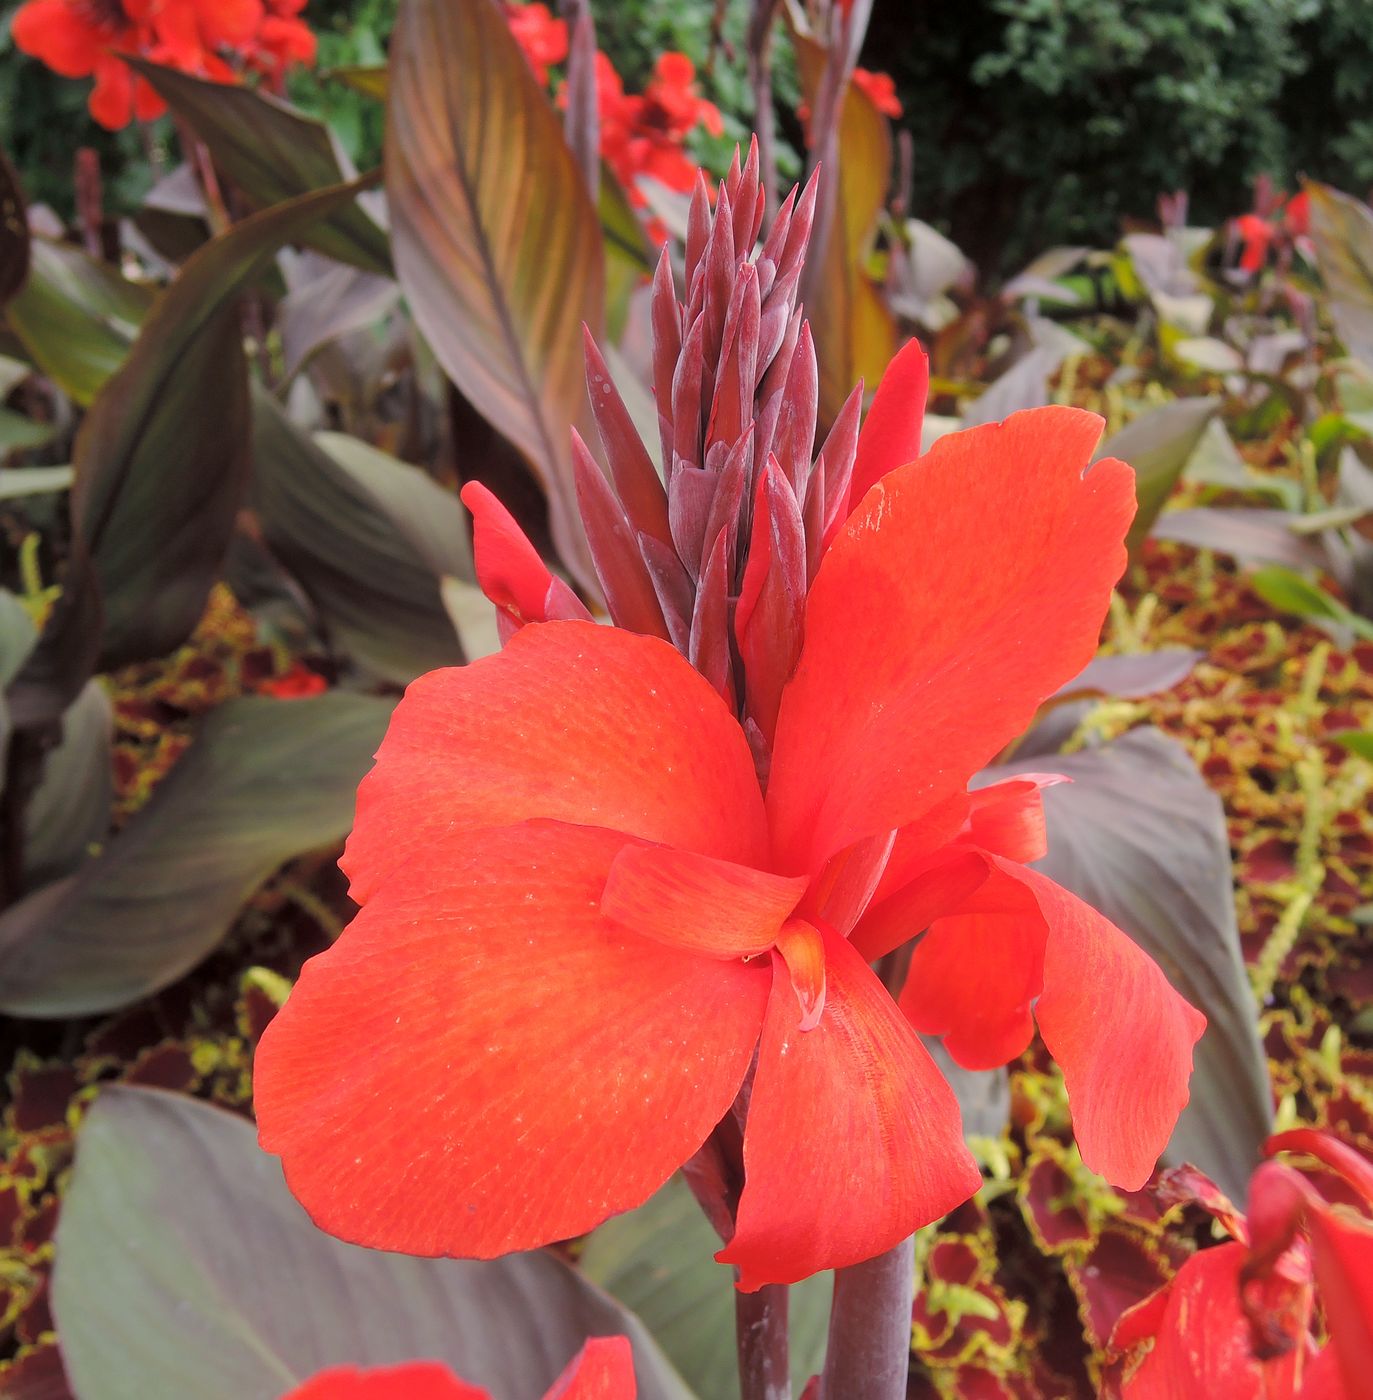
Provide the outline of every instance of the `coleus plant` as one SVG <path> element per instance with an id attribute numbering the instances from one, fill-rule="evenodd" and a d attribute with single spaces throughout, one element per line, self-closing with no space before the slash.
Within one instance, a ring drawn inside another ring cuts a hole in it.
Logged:
<path id="1" fill-rule="evenodd" d="M 752 1353 L 786 1324 L 773 1286 L 839 1268 L 830 1359 L 904 1382 L 911 1276 L 902 1242 L 977 1191 L 982 1177 L 962 1138 L 957 1103 L 916 1032 L 942 1033 L 955 1060 L 982 1069 L 1016 1057 L 1038 1029 L 1063 1070 L 1083 1160 L 1119 1186 L 1144 1184 L 1185 1102 L 1193 1047 L 1205 1023 L 1126 935 L 1028 865 L 1045 851 L 1039 777 L 1023 777 L 969 794 L 968 782 L 1092 656 L 1134 508 L 1133 473 L 1119 461 L 1089 463 L 1101 420 L 1071 409 L 1044 409 L 950 436 L 919 456 L 926 365 L 916 345 L 896 358 L 862 428 L 856 388 L 816 453 L 817 374 L 811 337 L 796 300 L 816 191 L 792 192 L 756 254 L 764 207 L 754 150 L 710 202 L 699 185 L 689 221 L 683 303 L 665 254 L 652 289 L 661 481 L 593 344 L 587 381 L 611 479 L 579 440 L 575 452 L 581 516 L 614 627 L 598 626 L 488 493 L 469 486 L 479 578 L 500 614 L 505 650 L 469 667 L 432 672 L 409 687 L 363 788 L 343 864 L 362 910 L 334 947 L 308 964 L 256 1057 L 256 1100 L 262 1146 L 281 1156 L 290 1187 L 322 1228 L 357 1243 L 418 1254 L 490 1257 L 574 1236 L 639 1203 L 684 1165 L 746 1293 L 765 1290 L 740 1356 L 746 1396 L 770 1366 Z M 897 1351 L 899 1365 L 846 1343 L 865 1329 Z"/>

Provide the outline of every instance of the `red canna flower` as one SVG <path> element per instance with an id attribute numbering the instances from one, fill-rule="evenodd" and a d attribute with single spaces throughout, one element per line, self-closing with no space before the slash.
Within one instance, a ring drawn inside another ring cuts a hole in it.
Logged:
<path id="1" fill-rule="evenodd" d="M 257 1099 L 262 1145 L 282 1157 L 290 1186 L 323 1228 L 359 1243 L 423 1254 L 494 1255 L 576 1235 L 643 1200 L 697 1151 L 732 1109 L 742 1122 L 742 1193 L 722 1233 L 745 1290 L 870 1258 L 972 1195 L 981 1178 L 962 1140 L 957 1104 L 910 1023 L 941 1031 L 962 1063 L 1002 1063 L 1027 1047 L 1035 1020 L 1064 1072 L 1084 1161 L 1127 1188 L 1146 1180 L 1185 1100 L 1192 1048 L 1204 1024 L 1125 934 L 1023 863 L 1044 854 L 1040 780 L 1022 779 L 969 795 L 968 782 L 1092 656 L 1134 507 L 1133 473 L 1114 460 L 1087 466 L 1102 426 L 1092 414 L 1052 407 L 945 438 L 917 461 L 927 366 L 917 344 L 894 360 L 860 436 L 856 393 L 814 458 L 815 352 L 794 301 L 815 190 L 787 199 L 762 250 L 750 259 L 762 214 L 755 152 L 724 181 L 713 215 L 698 184 L 687 239 L 689 302 L 677 303 L 666 261 L 654 282 L 655 376 L 668 479 L 665 492 L 594 347 L 588 346 L 588 380 L 614 488 L 577 438 L 578 499 L 615 628 L 588 623 L 488 494 L 469 487 L 479 575 L 509 634 L 501 654 L 416 680 L 399 706 L 360 799 L 344 863 L 362 911 L 332 949 L 312 961 L 258 1050 Z M 927 929 L 899 1008 L 868 963 Z"/>
<path id="2" fill-rule="evenodd" d="M 653 76 L 642 95 L 626 95 L 620 77 L 603 53 L 597 53 L 596 71 L 602 154 L 637 207 L 647 202 L 636 186 L 640 176 L 650 176 L 678 193 L 692 190 L 699 168 L 685 151 L 684 140 L 699 125 L 715 136 L 724 129 L 718 108 L 695 91 L 695 68 L 684 54 L 670 52 L 658 56 Z"/>
<path id="3" fill-rule="evenodd" d="M 325 678 L 297 660 L 287 672 L 279 676 L 265 678 L 255 686 L 257 692 L 282 699 L 297 699 L 321 694 L 329 687 Z"/>
<path id="4" fill-rule="evenodd" d="M 569 51 L 568 27 L 565 20 L 555 18 L 544 3 L 506 3 L 505 10 L 507 23 L 513 36 L 523 52 L 540 85 L 547 85 L 549 68 L 566 61 Z"/>
<path id="5" fill-rule="evenodd" d="M 336 1367 L 322 1371 L 285 1395 L 281 1400 L 491 1400 L 488 1390 L 461 1380 L 441 1362 L 415 1361 L 393 1367 L 365 1370 L 354 1367 Z M 544 1400 L 634 1400 L 636 1392 L 632 1352 L 626 1337 L 591 1338 L 546 1393 Z"/>
<path id="6" fill-rule="evenodd" d="M 123 128 L 132 119 L 149 120 L 164 113 L 166 106 L 147 82 L 137 77 L 120 55 L 136 55 L 217 81 L 236 81 L 237 74 L 228 57 L 276 77 L 291 63 L 314 60 L 314 36 L 297 16 L 304 0 L 28 0 L 15 14 L 12 30 L 16 46 L 64 76 L 96 78 L 88 106 L 97 122 L 111 129 Z"/>
<path id="7" fill-rule="evenodd" d="M 1127 1400 L 1177 1400 L 1200 1395 L 1224 1395 L 1229 1400 L 1352 1400 L 1369 1394 L 1369 1376 L 1373 1374 L 1373 1223 L 1325 1200 L 1309 1179 L 1287 1165 L 1267 1161 L 1251 1178 L 1248 1219 L 1238 1212 L 1211 1181 L 1193 1168 L 1183 1168 L 1164 1179 L 1171 1202 L 1196 1202 L 1213 1215 L 1232 1237 L 1232 1242 L 1198 1251 L 1168 1284 L 1121 1316 L 1110 1344 L 1119 1357 L 1108 1375 L 1107 1394 Z M 1373 1165 L 1326 1133 L 1304 1129 L 1276 1135 L 1265 1146 L 1266 1156 L 1289 1151 L 1315 1158 L 1365 1211 L 1373 1209 Z M 1311 1328 L 1317 1299 L 1323 1308 L 1328 1341 L 1319 1346 Z"/>
<path id="8" fill-rule="evenodd" d="M 903 107 L 896 93 L 894 80 L 889 74 L 870 71 L 856 66 L 852 74 L 852 83 L 863 92 L 880 112 L 894 119 L 902 116 Z"/>

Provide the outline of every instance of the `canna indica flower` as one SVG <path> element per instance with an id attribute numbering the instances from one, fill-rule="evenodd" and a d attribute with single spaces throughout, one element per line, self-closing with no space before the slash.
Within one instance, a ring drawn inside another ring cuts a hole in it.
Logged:
<path id="1" fill-rule="evenodd" d="M 968 796 L 968 782 L 1092 656 L 1134 507 L 1133 476 L 1121 462 L 1090 462 L 1101 421 L 1077 410 L 1050 407 L 941 439 L 927 455 L 884 472 L 884 454 L 906 437 L 881 416 L 852 472 L 868 489 L 832 535 L 805 599 L 800 653 L 775 699 L 748 700 L 767 728 L 766 784 L 737 709 L 665 639 L 575 620 L 527 622 L 497 655 L 413 682 L 359 793 L 357 820 L 343 862 L 362 910 L 334 947 L 312 960 L 258 1049 L 256 1097 L 263 1147 L 281 1156 L 291 1188 L 323 1229 L 359 1243 L 403 1252 L 488 1257 L 576 1235 L 648 1198 L 734 1108 L 742 1118 L 744 1183 L 732 1237 L 721 1253 L 747 1290 L 871 1258 L 969 1197 L 980 1185 L 951 1091 L 868 961 L 940 920 L 916 951 L 906 1005 L 919 1021 L 941 1016 L 956 1059 L 1002 1063 L 1025 1047 L 1032 1004 L 1047 1045 L 1062 1066 L 1083 1160 L 1125 1188 L 1144 1183 L 1186 1099 L 1192 1047 L 1204 1024 L 1141 950 L 1097 913 L 1021 863 L 1043 853 L 1037 782 L 1023 779 Z M 526 620 L 549 590 L 527 575 L 506 583 L 507 622 Z"/>
<path id="2" fill-rule="evenodd" d="M 1136 945 L 1093 910 L 1025 865 L 1044 853 L 1039 778 L 968 793 L 969 781 L 1093 655 L 1134 508 L 1133 473 L 1118 461 L 1090 462 L 1102 423 L 1072 408 L 1042 409 L 919 447 L 928 368 L 917 344 L 896 356 L 860 429 L 861 385 L 817 446 L 818 359 L 796 296 L 815 205 L 815 182 L 785 200 L 760 248 L 763 201 L 755 149 L 723 182 L 713 209 L 699 181 L 688 221 L 685 301 L 664 256 L 651 294 L 661 479 L 594 344 L 587 340 L 588 388 L 610 475 L 574 435 L 576 491 L 612 627 L 597 626 L 488 491 L 468 485 L 478 578 L 497 609 L 504 651 L 469 666 L 423 676 L 407 690 L 367 779 L 343 862 L 361 911 L 333 948 L 312 961 L 258 1049 L 256 1099 L 263 1147 L 281 1155 L 290 1187 L 323 1228 L 358 1243 L 414 1253 L 488 1257 L 576 1235 L 643 1201 L 684 1163 L 745 1290 L 872 1258 L 969 1197 L 980 1185 L 953 1095 L 916 1034 L 937 1031 L 963 1064 L 1002 1064 L 1026 1048 L 1035 1022 L 1063 1070 L 1083 1160 L 1123 1187 L 1145 1181 L 1186 1099 L 1192 1048 L 1204 1024 Z M 899 1006 L 869 965 L 923 932 Z"/>

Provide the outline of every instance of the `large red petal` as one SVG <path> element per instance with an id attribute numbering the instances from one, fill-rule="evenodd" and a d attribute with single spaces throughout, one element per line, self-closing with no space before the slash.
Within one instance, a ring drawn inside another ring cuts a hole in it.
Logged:
<path id="1" fill-rule="evenodd" d="M 1153 1346 L 1121 1388 L 1124 1400 L 1194 1400 L 1211 1396 L 1234 1400 L 1268 1400 L 1269 1394 L 1261 1368 L 1252 1358 L 1250 1326 L 1241 1306 L 1240 1271 L 1248 1254 L 1243 1244 L 1229 1243 L 1203 1250 L 1189 1259 L 1163 1292 L 1166 1299 Z M 1118 1346 L 1138 1340 L 1121 1328 L 1113 1339 Z M 1150 1308 L 1154 1317 L 1158 1309 L 1152 1298 L 1135 1311 Z"/>
<path id="2" fill-rule="evenodd" d="M 726 958 L 754 956 L 770 948 L 805 889 L 805 879 L 777 876 L 736 864 L 660 846 L 627 846 L 614 858 L 600 907 L 606 916 L 643 935 L 672 946 Z"/>
<path id="3" fill-rule="evenodd" d="M 1032 896 L 1022 884 L 973 851 L 967 854 L 982 860 L 986 878 L 952 915 L 937 918 L 914 950 L 899 1004 L 919 1032 L 945 1036 L 945 1047 L 956 1062 L 968 1069 L 984 1070 L 1004 1065 L 1027 1048 L 1035 1031 L 1030 1007 L 1043 986 L 1046 937 L 1045 922 Z M 958 870 L 962 864 L 956 859 L 942 871 Z"/>
<path id="4" fill-rule="evenodd" d="M 882 985 L 845 939 L 826 934 L 826 1005 L 816 1029 L 801 1032 L 802 1010 L 784 959 L 774 956 L 774 976 L 745 1129 L 745 1181 L 734 1238 L 716 1257 L 739 1268 L 741 1289 L 792 1282 L 824 1269 L 845 1266 L 877 1255 L 969 1198 L 980 1187 L 981 1176 L 963 1141 L 956 1098 Z"/>
<path id="5" fill-rule="evenodd" d="M 1126 465 L 1105 459 L 1084 472 L 1102 425 L 1094 415 L 1067 408 L 1044 408 L 944 437 L 919 461 L 892 471 L 869 491 L 825 556 L 809 595 L 802 657 L 780 705 L 767 801 L 782 869 L 816 871 L 833 854 L 862 837 L 903 827 L 955 793 L 1028 723 L 1039 703 L 1088 662 L 1095 648 L 1112 586 L 1125 566 L 1124 535 L 1134 511 L 1134 475 Z"/>
<path id="6" fill-rule="evenodd" d="M 1034 1010 L 1045 1045 L 1063 1071 L 1076 1137 L 1084 1162 L 1114 1185 L 1130 1191 L 1144 1186 L 1187 1101 L 1194 1046 L 1206 1027 L 1205 1019 L 1173 989 L 1156 964 L 1126 935 L 1094 909 L 1038 872 L 998 860 L 998 866 L 1024 883 L 1034 897 L 1048 929 L 1043 976 L 1044 989 Z"/>
<path id="7" fill-rule="evenodd" d="M 372 770 L 359 789 L 356 823 L 342 862 L 359 903 L 371 897 L 389 873 L 414 856 L 428 856 L 437 840 L 467 830 L 541 817 L 614 829 L 645 839 L 757 867 L 766 864 L 766 831 L 754 767 L 742 730 L 714 690 L 669 644 L 591 623 L 559 622 L 521 628 L 502 652 L 460 668 L 437 670 L 413 682 L 397 708 Z"/>
<path id="8" fill-rule="evenodd" d="M 38 58 L 55 72 L 68 77 L 84 77 L 92 73 L 99 58 L 106 51 L 107 43 L 99 30 L 84 20 L 66 0 L 30 0 L 15 12 L 11 26 L 11 35 L 15 45 L 20 51 Z"/>
<path id="9" fill-rule="evenodd" d="M 1373 1227 L 1327 1208 L 1317 1206 L 1311 1211 L 1308 1227 L 1312 1242 L 1319 1295 L 1340 1374 L 1350 1395 L 1365 1394 L 1373 1376 Z"/>
<path id="10" fill-rule="evenodd" d="M 312 959 L 257 1050 L 255 1098 L 263 1147 L 281 1156 L 290 1187 L 321 1228 L 359 1244 L 421 1255 L 493 1256 L 576 1235 L 643 1200 L 696 1151 L 734 1099 L 751 1059 L 763 1019 L 770 979 L 766 965 L 718 961 L 652 943 L 611 924 L 597 911 L 605 876 L 625 838 L 610 832 L 539 823 L 460 836 L 434 845 L 367 905 L 330 950 Z"/>
<path id="11" fill-rule="evenodd" d="M 920 456 L 923 421 L 929 381 L 929 361 L 918 340 L 912 339 L 892 358 L 879 384 L 859 437 L 856 460 L 850 485 L 849 506 L 856 505 L 873 485 L 898 467 L 914 461 Z"/>
<path id="12" fill-rule="evenodd" d="M 544 1400 L 635 1400 L 637 1389 L 631 1345 L 625 1336 L 590 1338 L 547 1393 Z"/>
<path id="13" fill-rule="evenodd" d="M 390 1367 L 362 1370 L 353 1366 L 332 1367 L 318 1373 L 288 1393 L 282 1400 L 490 1400 L 489 1391 L 458 1379 L 443 1363 L 434 1361 L 414 1361 Z"/>

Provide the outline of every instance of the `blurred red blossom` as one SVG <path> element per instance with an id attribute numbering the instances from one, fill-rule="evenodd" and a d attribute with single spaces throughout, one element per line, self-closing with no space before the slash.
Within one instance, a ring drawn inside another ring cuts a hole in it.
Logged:
<path id="1" fill-rule="evenodd" d="M 322 694 L 329 686 L 323 676 L 298 661 L 283 675 L 262 679 L 254 689 L 259 693 L 282 699 L 296 699 Z"/>
<path id="2" fill-rule="evenodd" d="M 12 30 L 15 45 L 64 77 L 95 77 L 88 105 L 94 119 L 106 128 L 119 129 L 135 118 L 146 121 L 162 114 L 166 106 L 147 82 L 136 76 L 120 56 L 137 56 L 218 82 L 236 82 L 240 68 L 258 71 L 277 82 L 290 64 L 313 62 L 316 38 L 298 16 L 305 0 L 28 0 L 14 15 Z"/>
<path id="3" fill-rule="evenodd" d="M 880 112 L 892 118 L 900 118 L 904 110 L 896 93 L 894 81 L 890 74 L 870 71 L 856 66 L 852 74 L 852 83 L 863 92 Z"/>
<path id="4" fill-rule="evenodd" d="M 1368 1395 L 1373 1366 L 1373 1175 L 1373 1164 L 1328 1133 L 1300 1128 L 1269 1138 L 1264 1154 L 1297 1153 L 1316 1160 L 1324 1175 L 1309 1176 L 1273 1160 L 1261 1164 L 1252 1175 L 1246 1218 L 1203 1173 L 1186 1166 L 1165 1176 L 1159 1192 L 1173 1204 L 1194 1203 L 1214 1217 L 1233 1241 L 1197 1252 L 1168 1284 L 1122 1315 L 1111 1338 L 1117 1358 L 1107 1376 L 1106 1394 L 1124 1400 L 1160 1400 L 1214 1394 L 1241 1400 L 1353 1400 Z M 1317 1301 L 1323 1310 L 1327 1341 L 1319 1344 L 1312 1329 Z"/>
<path id="5" fill-rule="evenodd" d="M 289 1392 L 282 1400 L 491 1400 L 488 1390 L 459 1379 L 444 1363 L 432 1361 L 414 1361 L 391 1367 L 364 1370 L 350 1366 L 328 1368 Z M 591 1338 L 545 1394 L 544 1400 L 635 1400 L 636 1388 L 631 1347 L 626 1337 Z"/>
<path id="6" fill-rule="evenodd" d="M 677 192 L 690 192 L 697 178 L 698 166 L 685 150 L 685 139 L 699 124 L 716 137 L 723 132 L 722 116 L 716 106 L 696 93 L 694 65 L 682 54 L 668 52 L 658 57 L 654 74 L 642 95 L 627 94 L 619 76 L 604 53 L 597 53 L 596 71 L 602 154 L 637 207 L 648 203 L 637 183 L 641 176 L 649 176 Z"/>
<path id="7" fill-rule="evenodd" d="M 547 6 L 541 3 L 507 3 L 505 7 L 506 19 L 513 36 L 525 55 L 539 83 L 546 86 L 549 76 L 549 68 L 560 64 L 568 57 L 569 45 L 567 21 L 554 17 Z"/>

